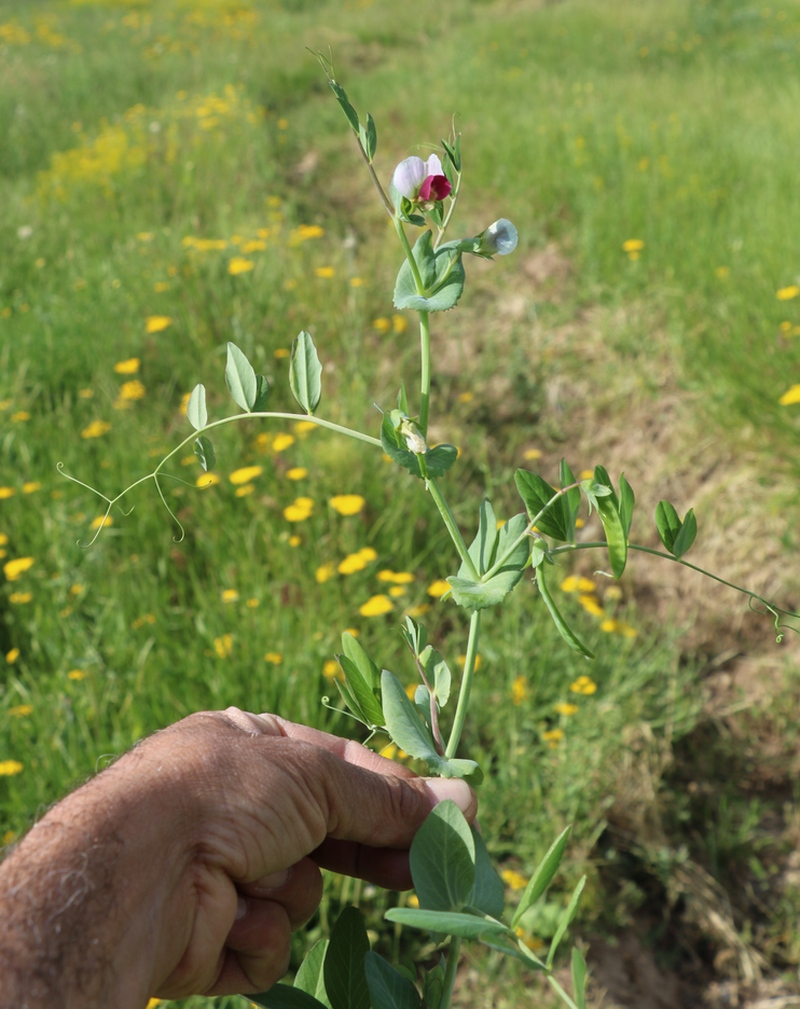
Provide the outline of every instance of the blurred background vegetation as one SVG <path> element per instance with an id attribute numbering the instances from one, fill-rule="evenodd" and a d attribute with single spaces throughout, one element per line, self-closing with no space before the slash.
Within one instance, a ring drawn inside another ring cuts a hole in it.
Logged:
<path id="1" fill-rule="evenodd" d="M 400 157 L 430 151 L 454 124 L 461 132 L 467 178 L 454 232 L 471 236 L 501 215 L 517 223 L 522 245 L 507 261 L 473 264 L 459 310 L 434 319 L 433 433 L 462 451 L 444 487 L 467 534 L 485 492 L 504 518 L 520 509 L 510 476 L 523 465 L 554 481 L 563 455 L 577 472 L 600 463 L 629 477 L 641 502 L 632 537 L 652 545 L 651 510 L 662 496 L 697 512 L 701 532 L 690 560 L 797 608 L 797 439 L 800 372 L 800 202 L 796 199 L 800 120 L 800 2 L 725 0 L 406 1 L 368 0 L 0 0 L 0 543 L 5 579 L 0 596 L 0 841 L 10 845 L 42 808 L 144 734 L 199 708 L 239 705 L 350 733 L 349 722 L 328 706 L 341 632 L 352 627 L 375 658 L 411 684 L 415 675 L 396 630 L 403 613 L 416 613 L 454 665 L 465 646 L 463 616 L 435 590 L 456 563 L 430 502 L 412 480 L 360 446 L 298 424 L 239 424 L 216 437 L 218 481 L 202 490 L 191 451 L 174 466 L 166 497 L 187 533 L 183 539 L 147 483 L 88 547 L 105 502 L 59 474 L 57 467 L 113 497 L 189 434 L 184 398 L 202 380 L 213 417 L 232 411 L 222 377 L 226 342 L 233 339 L 274 383 L 272 408 L 290 410 L 287 351 L 300 328 L 311 331 L 324 364 L 323 416 L 374 432 L 401 379 L 416 387 L 416 334 L 390 301 L 399 250 L 311 50 L 329 54 L 356 107 L 379 125 L 378 171 L 386 181 Z M 776 644 L 773 626 L 730 591 L 682 570 L 634 558 L 619 587 L 595 573 L 589 557 L 563 569 L 560 605 L 599 654 L 591 666 L 563 646 L 527 580 L 485 625 L 475 700 L 463 752 L 484 764 L 481 822 L 512 896 L 560 828 L 575 822 L 569 864 L 529 937 L 535 946 L 581 872 L 591 877 L 574 937 L 589 946 L 597 1006 L 763 1005 L 798 994 L 800 884 L 796 642 Z M 459 980 L 459 1006 L 515 1006 L 532 997 L 534 978 L 474 953 Z M 377 919 L 387 897 L 334 881 L 312 939 L 337 903 L 357 898 Z M 395 950 L 425 956 L 409 936 L 394 936 Z M 361 607 L 376 595 L 391 601 L 388 616 Z"/>

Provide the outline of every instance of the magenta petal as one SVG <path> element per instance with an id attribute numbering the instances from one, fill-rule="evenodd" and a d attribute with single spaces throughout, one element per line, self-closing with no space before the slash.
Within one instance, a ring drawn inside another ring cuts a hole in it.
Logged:
<path id="1" fill-rule="evenodd" d="M 450 194 L 451 190 L 451 186 L 445 175 L 429 175 L 422 183 L 419 190 L 419 197 L 422 202 L 437 202 L 442 200 Z"/>

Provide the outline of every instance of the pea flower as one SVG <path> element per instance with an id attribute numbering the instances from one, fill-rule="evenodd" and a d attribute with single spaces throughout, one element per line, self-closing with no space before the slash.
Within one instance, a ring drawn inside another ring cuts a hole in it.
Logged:
<path id="1" fill-rule="evenodd" d="M 514 251 L 518 242 L 518 232 L 513 223 L 506 219 L 501 218 L 490 225 L 481 235 L 477 236 L 474 253 L 481 256 L 490 257 L 494 255 L 507 255 Z"/>
<path id="2" fill-rule="evenodd" d="M 435 154 L 431 154 L 426 162 L 416 156 L 408 157 L 396 167 L 392 179 L 395 189 L 404 197 L 424 211 L 432 210 L 437 202 L 444 200 L 451 192 L 451 185 L 444 174 L 440 158 Z"/>

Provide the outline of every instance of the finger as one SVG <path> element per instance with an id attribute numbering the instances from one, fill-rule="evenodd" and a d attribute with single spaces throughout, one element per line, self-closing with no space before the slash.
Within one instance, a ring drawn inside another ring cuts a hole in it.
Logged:
<path id="1" fill-rule="evenodd" d="M 246 898 L 254 898 L 260 900 L 270 900 L 281 905 L 286 912 L 292 930 L 296 930 L 306 923 L 316 910 L 322 897 L 322 877 L 317 864 L 309 858 L 305 858 L 286 870 L 238 886 L 240 894 Z"/>
<path id="2" fill-rule="evenodd" d="M 403 890 L 410 889 L 413 885 L 409 864 L 408 851 L 391 848 L 377 848 L 328 838 L 312 853 L 311 858 L 322 867 L 343 874 L 359 878 L 386 889 Z"/>
<path id="3" fill-rule="evenodd" d="M 289 968 L 291 947 L 291 926 L 284 906 L 273 901 L 254 898 L 240 898 L 239 916 L 232 927 L 227 938 L 221 966 L 216 982 L 203 994 L 214 995 L 246 994 L 265 991 L 282 978 Z"/>

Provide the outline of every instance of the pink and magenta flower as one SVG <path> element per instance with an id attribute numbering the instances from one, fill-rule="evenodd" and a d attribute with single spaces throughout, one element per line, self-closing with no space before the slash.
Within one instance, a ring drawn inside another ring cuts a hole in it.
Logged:
<path id="1" fill-rule="evenodd" d="M 397 191 L 404 197 L 424 211 L 431 210 L 437 202 L 444 200 L 451 192 L 451 185 L 444 173 L 440 159 L 436 154 L 431 154 L 426 162 L 416 156 L 409 157 L 400 163 L 394 171 L 392 182 Z"/>

